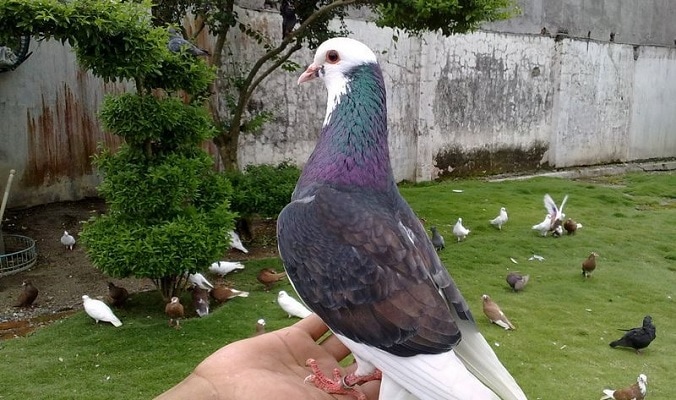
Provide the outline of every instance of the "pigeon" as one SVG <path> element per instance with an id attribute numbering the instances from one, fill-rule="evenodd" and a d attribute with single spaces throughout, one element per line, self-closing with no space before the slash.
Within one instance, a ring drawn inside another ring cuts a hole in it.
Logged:
<path id="1" fill-rule="evenodd" d="M 193 305 L 198 316 L 203 317 L 209 314 L 209 291 L 195 286 L 192 290 L 192 295 Z"/>
<path id="2" fill-rule="evenodd" d="M 656 337 L 656 328 L 652 321 L 652 316 L 646 315 L 643 320 L 642 327 L 639 327 L 631 329 L 625 329 L 626 332 L 623 337 L 609 344 L 612 348 L 619 347 L 629 347 L 635 349 L 637 354 L 641 354 L 640 350 L 646 348 Z"/>
<path id="3" fill-rule="evenodd" d="M 307 379 L 328 393 L 360 394 L 354 385 L 382 377 L 379 398 L 392 399 L 405 395 L 427 399 L 483 399 L 524 400 L 525 395 L 479 332 L 468 306 L 440 259 L 423 225 L 398 191 L 389 159 L 385 83 L 374 53 L 362 43 L 348 38 L 332 38 L 318 46 L 313 62 L 299 78 L 299 84 L 321 77 L 328 91 L 327 111 L 316 147 L 306 163 L 288 204 L 277 217 L 277 232 L 279 252 L 290 280 L 303 302 L 322 319 L 355 356 L 358 369 L 344 376 L 325 376 L 314 359 L 307 361 L 314 374 Z"/>
<path id="4" fill-rule="evenodd" d="M 640 374 L 637 379 L 637 382 L 630 386 L 625 388 L 616 390 L 608 389 L 603 390 L 604 396 L 599 400 L 606 400 L 610 399 L 619 400 L 643 400 L 647 393 L 647 376 L 644 374 Z"/>
<path id="5" fill-rule="evenodd" d="M 529 280 L 529 275 L 522 275 L 517 272 L 511 272 L 507 274 L 506 280 L 510 287 L 516 292 L 521 291 L 525 287 Z"/>
<path id="6" fill-rule="evenodd" d="M 105 322 L 110 322 L 113 326 L 118 327 L 122 325 L 122 323 L 109 307 L 102 301 L 95 299 L 91 299 L 87 294 L 82 296 L 83 301 L 84 309 L 87 315 L 88 315 L 95 320 L 98 325 L 99 320 Z"/>
<path id="7" fill-rule="evenodd" d="M 274 269 L 268 268 L 262 268 L 257 275 L 257 280 L 265 286 L 265 291 L 269 291 L 275 283 L 283 279 L 287 274 L 284 272 L 277 273 Z"/>
<path id="8" fill-rule="evenodd" d="M 258 336 L 264 333 L 265 333 L 265 327 L 266 323 L 264 319 L 258 319 L 255 325 L 255 330 L 253 335 L 251 336 Z"/>
<path id="9" fill-rule="evenodd" d="M 37 297 L 39 293 L 38 289 L 32 285 L 32 282 L 27 279 L 22 282 L 22 292 L 20 293 L 16 303 L 15 302 L 14 307 L 30 307 Z"/>
<path id="10" fill-rule="evenodd" d="M 544 220 L 538 224 L 532 226 L 532 230 L 537 230 L 540 234 L 542 236 L 546 236 L 550 229 L 551 225 L 551 215 L 547 214 Z"/>
<path id="11" fill-rule="evenodd" d="M 514 330 L 515 328 L 508 319 L 497 304 L 491 299 L 487 294 L 482 295 L 483 305 L 483 311 L 490 321 L 503 328 L 506 330 Z"/>
<path id="12" fill-rule="evenodd" d="M 186 40 L 180 32 L 173 28 L 168 28 L 169 36 L 169 40 L 167 46 L 170 51 L 174 53 L 180 53 L 184 49 L 188 53 L 194 56 L 208 56 L 209 52 L 196 46 L 190 42 Z"/>
<path id="13" fill-rule="evenodd" d="M 290 296 L 287 292 L 282 290 L 278 294 L 277 301 L 280 307 L 288 314 L 288 318 L 294 317 L 303 318 L 308 316 L 313 313 L 296 299 Z"/>
<path id="14" fill-rule="evenodd" d="M 230 244 L 231 248 L 236 249 L 244 253 L 248 253 L 248 251 L 243 245 L 239 235 L 234 230 L 230 230 L 232 231 L 229 231 L 230 239 Z"/>
<path id="15" fill-rule="evenodd" d="M 493 219 L 489 221 L 492 225 L 497 226 L 500 231 L 502 227 L 508 220 L 508 215 L 505 207 L 501 207 L 500 212 L 499 210 L 499 215 Z"/>
<path id="16" fill-rule="evenodd" d="M 72 250 L 76 242 L 75 238 L 66 231 L 65 230 L 60 240 L 61 242 L 67 249 Z"/>
<path id="17" fill-rule="evenodd" d="M 569 235 L 574 234 L 575 234 L 576 230 L 580 228 L 582 228 L 582 224 L 578 223 L 569 217 L 563 224 L 563 227 Z"/>
<path id="18" fill-rule="evenodd" d="M 598 257 L 598 254 L 594 252 L 591 252 L 589 256 L 583 261 L 582 266 L 582 275 L 586 278 L 590 277 L 593 271 L 595 270 L 596 266 L 596 257 Z"/>
<path id="19" fill-rule="evenodd" d="M 430 227 L 432 234 L 432 242 L 436 251 L 439 251 L 445 248 L 445 241 L 442 235 L 439 234 L 437 228 L 434 226 Z"/>
<path id="20" fill-rule="evenodd" d="M 123 287 L 117 286 L 112 282 L 108 282 L 108 294 L 107 299 L 109 304 L 116 307 L 120 307 L 124 305 L 129 296 L 128 291 Z"/>
<path id="21" fill-rule="evenodd" d="M 282 17 L 282 38 L 285 39 L 293 30 L 297 22 L 297 17 L 295 11 L 295 6 L 291 0 L 282 0 L 280 8 L 280 13 Z"/>
<path id="22" fill-rule="evenodd" d="M 223 276 L 227 274 L 236 270 L 244 269 L 246 267 L 240 262 L 223 261 L 219 261 L 211 264 L 208 270 L 213 273 Z"/>
<path id="23" fill-rule="evenodd" d="M 565 216 L 563 209 L 565 205 L 569 195 L 565 195 L 560 207 L 557 207 L 555 202 L 549 194 L 544 194 L 544 203 L 545 207 L 552 219 L 552 221 L 557 221 L 557 220 L 561 221 Z"/>
<path id="24" fill-rule="evenodd" d="M 193 286 L 198 287 L 202 289 L 209 290 L 214 288 L 214 286 L 200 273 L 196 273 L 192 274 L 188 274 L 188 280 Z"/>
<path id="25" fill-rule="evenodd" d="M 170 318 L 168 322 L 169 326 L 173 326 L 177 329 L 180 329 L 180 319 L 184 317 L 184 308 L 177 296 L 172 297 L 170 302 L 166 304 L 165 309 L 165 314 Z"/>
<path id="26" fill-rule="evenodd" d="M 218 285 L 210 293 L 213 298 L 219 303 L 223 303 L 227 301 L 236 297 L 249 297 L 249 292 L 239 290 L 222 285 Z"/>
<path id="27" fill-rule="evenodd" d="M 458 241 L 464 240 L 471 231 L 463 226 L 462 223 L 462 218 L 458 218 L 457 222 L 456 223 L 453 228 L 453 233 L 456 237 Z"/>

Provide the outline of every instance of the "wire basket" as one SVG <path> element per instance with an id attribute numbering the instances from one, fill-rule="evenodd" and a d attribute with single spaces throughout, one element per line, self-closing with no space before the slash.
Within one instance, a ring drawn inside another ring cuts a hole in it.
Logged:
<path id="1" fill-rule="evenodd" d="M 3 234 L 5 245 L 5 254 L 0 256 L 0 277 L 23 271 L 31 267 L 36 263 L 37 257 L 37 251 L 34 240 L 25 236 L 9 234 Z"/>

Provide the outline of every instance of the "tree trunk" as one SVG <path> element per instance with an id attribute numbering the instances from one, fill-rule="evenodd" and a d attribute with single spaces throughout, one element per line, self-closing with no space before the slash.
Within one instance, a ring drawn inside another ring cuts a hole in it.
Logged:
<path id="1" fill-rule="evenodd" d="M 230 172 L 238 170 L 238 144 L 240 133 L 239 125 L 236 127 L 232 127 L 227 131 L 222 131 L 220 135 L 216 136 L 213 140 L 216 145 L 224 167 L 224 170 Z"/>

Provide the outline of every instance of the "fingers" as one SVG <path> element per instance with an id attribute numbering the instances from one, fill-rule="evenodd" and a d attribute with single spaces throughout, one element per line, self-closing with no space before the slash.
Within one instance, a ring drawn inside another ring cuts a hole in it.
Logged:
<path id="1" fill-rule="evenodd" d="M 321 343 L 322 348 L 334 358 L 335 360 L 340 361 L 342 360 L 350 354 L 350 350 L 334 335 L 330 335 L 323 341 Z"/>
<path id="2" fill-rule="evenodd" d="M 305 332 L 306 332 L 316 341 L 324 335 L 329 329 L 317 315 L 313 313 L 307 317 L 303 318 L 299 322 L 295 323 L 292 327 L 300 329 Z"/>

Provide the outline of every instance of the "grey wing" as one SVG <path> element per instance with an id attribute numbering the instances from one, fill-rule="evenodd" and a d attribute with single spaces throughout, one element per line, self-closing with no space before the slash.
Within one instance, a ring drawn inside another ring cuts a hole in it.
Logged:
<path id="1" fill-rule="evenodd" d="M 380 348 L 396 355 L 409 356 L 421 353 L 438 353 L 448 351 L 460 340 L 460 332 L 452 316 L 457 313 L 463 319 L 472 319 L 468 307 L 438 257 L 420 222 L 399 195 L 384 198 L 380 195 L 371 193 L 342 192 L 331 188 L 322 188 L 315 192 L 314 197 L 293 202 L 284 209 L 278 219 L 278 239 L 279 249 L 289 278 L 305 303 L 335 331 L 353 340 Z M 456 312 L 451 311 L 449 303 L 453 304 Z"/>

